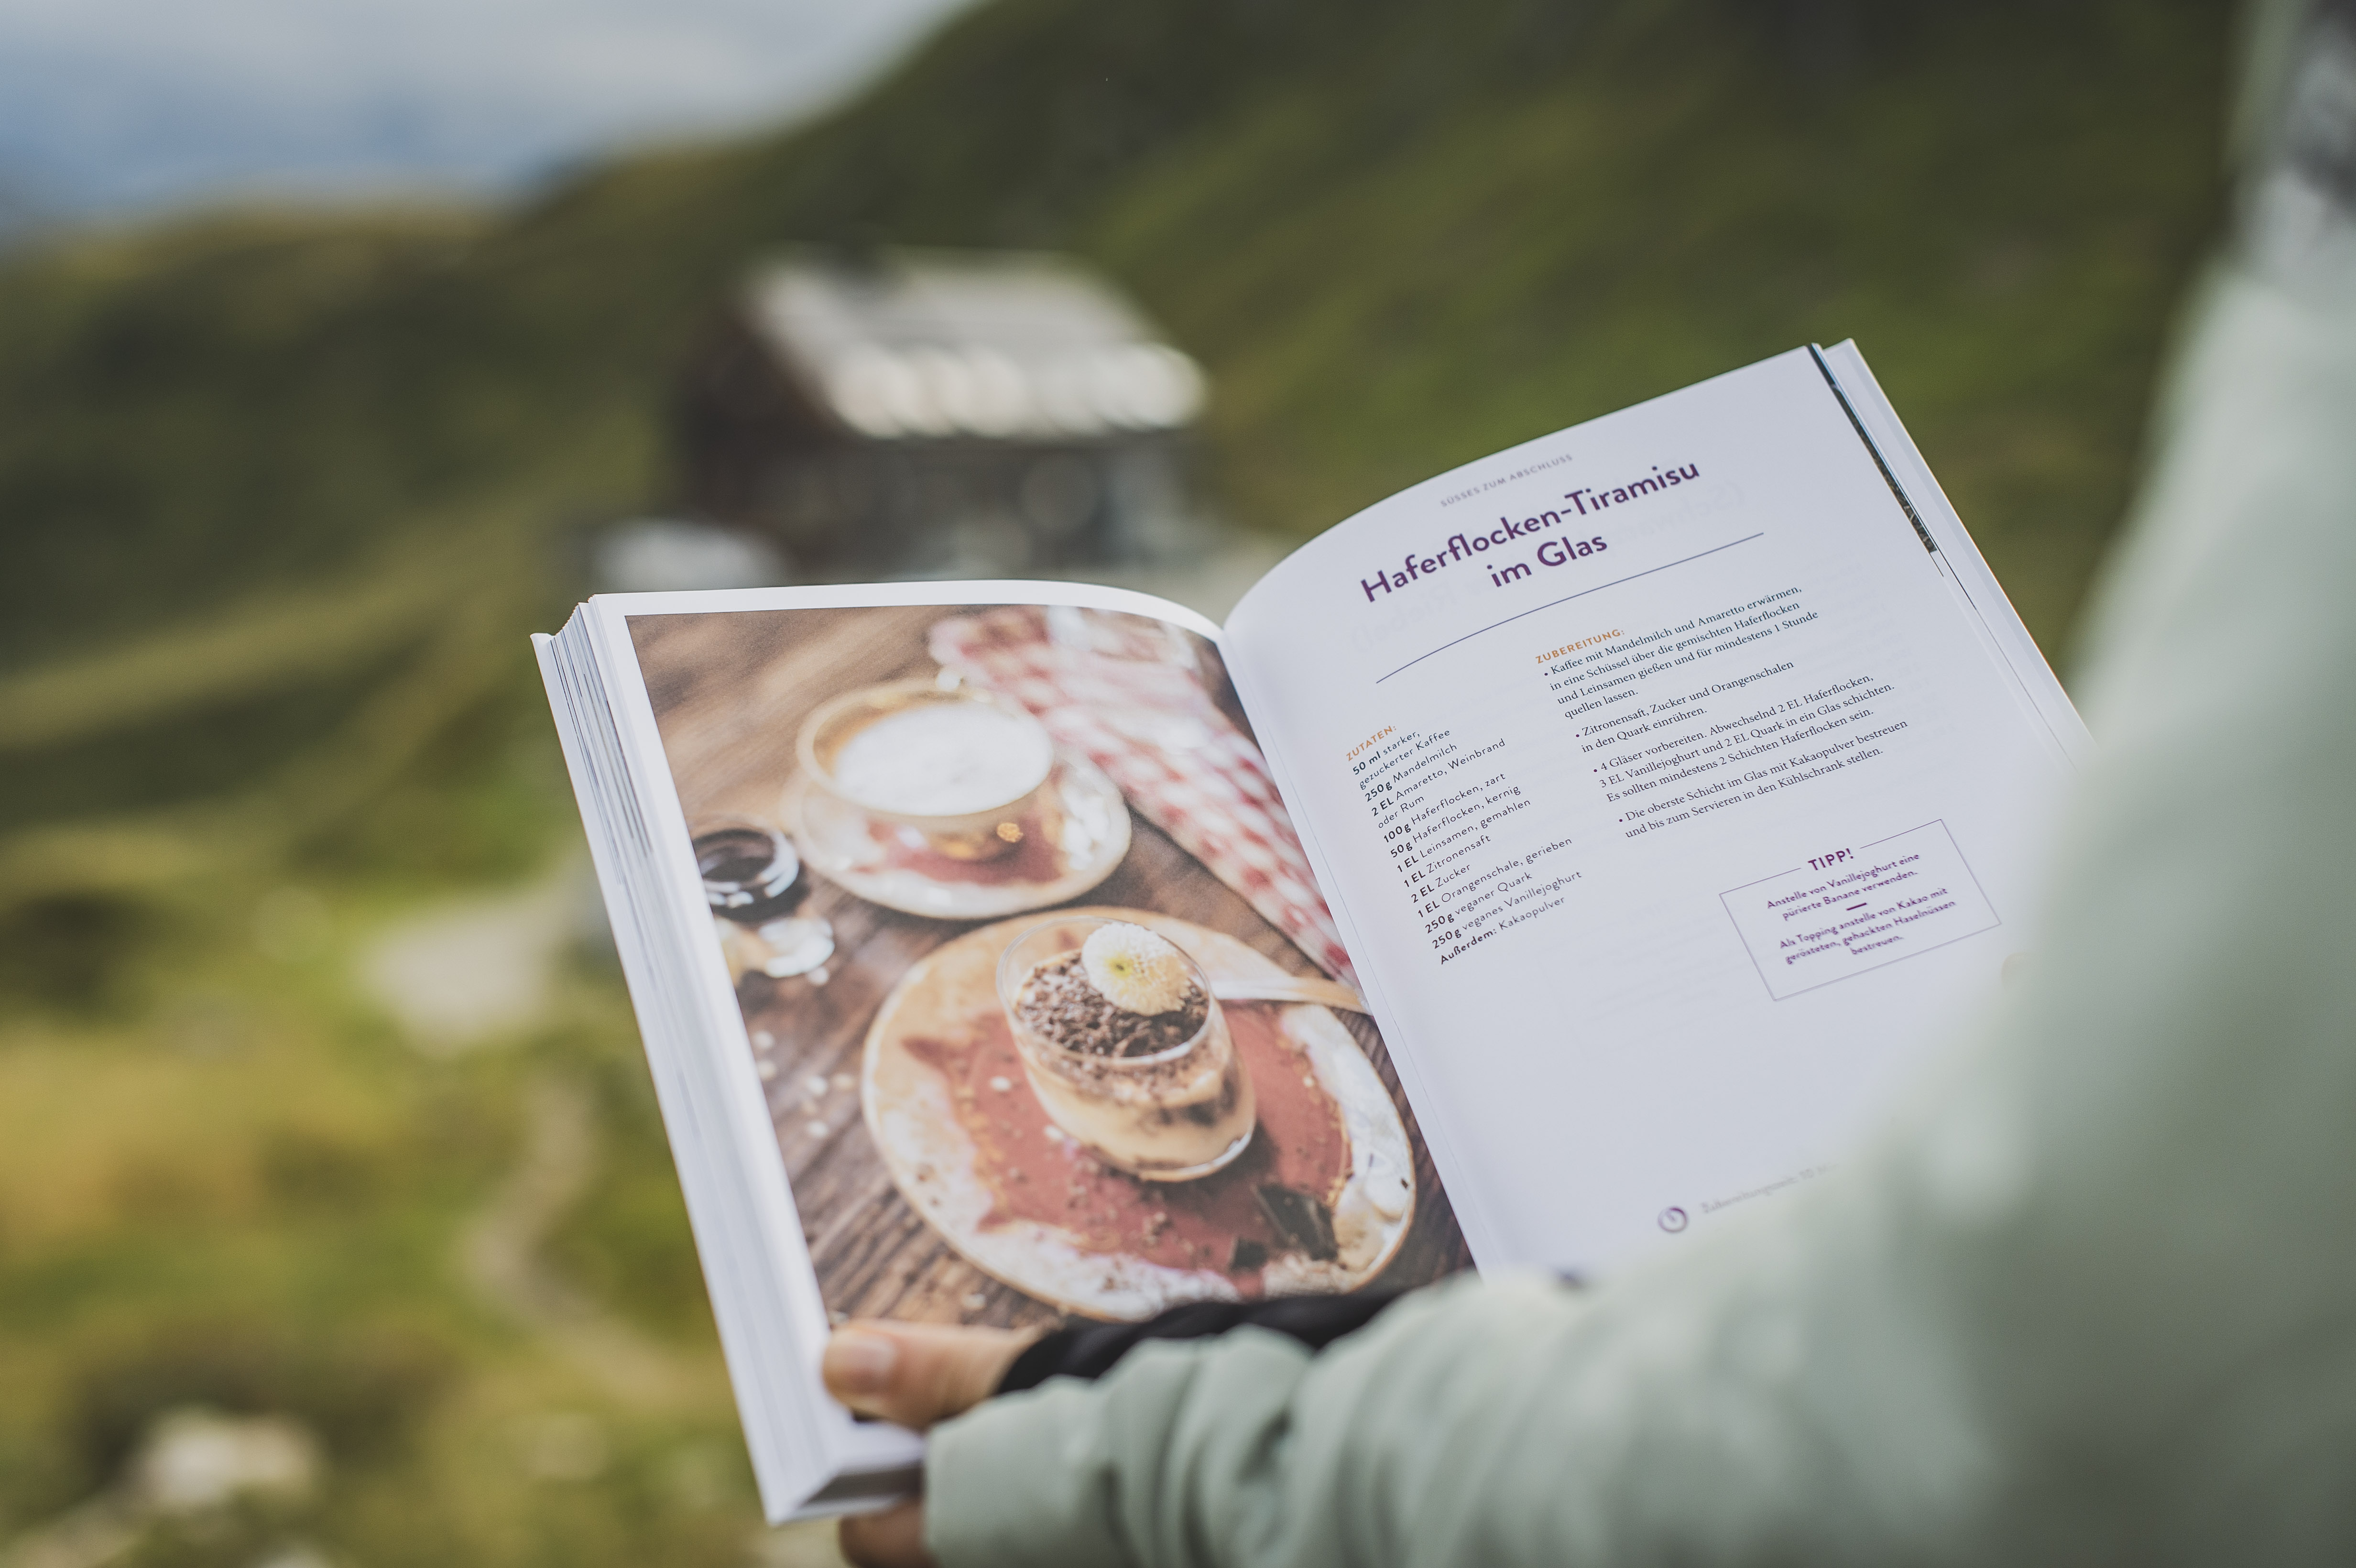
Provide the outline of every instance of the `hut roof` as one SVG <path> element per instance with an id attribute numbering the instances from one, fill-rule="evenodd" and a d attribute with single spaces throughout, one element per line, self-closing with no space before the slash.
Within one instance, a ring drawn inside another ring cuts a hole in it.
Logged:
<path id="1" fill-rule="evenodd" d="M 1162 340 L 1144 315 L 1108 282 L 1075 261 L 1031 253 L 893 251 L 858 259 L 815 255 L 790 258 L 765 269 L 750 283 L 745 302 L 750 328 L 819 411 L 862 437 L 888 440 L 950 437 L 1044 440 L 1102 439 L 1124 432 L 1174 429 L 1191 423 L 1204 399 L 1204 379 L 1192 359 Z"/>

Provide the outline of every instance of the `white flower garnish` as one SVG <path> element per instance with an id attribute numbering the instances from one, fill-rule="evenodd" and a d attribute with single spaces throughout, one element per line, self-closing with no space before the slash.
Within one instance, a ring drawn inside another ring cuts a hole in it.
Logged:
<path id="1" fill-rule="evenodd" d="M 1109 922 L 1092 932 L 1080 951 L 1087 977 L 1106 998 L 1123 1010 L 1142 1015 L 1154 1015 L 1172 1011 L 1182 1004 L 1190 978 L 1184 957 L 1175 946 L 1155 933 L 1132 923 Z"/>

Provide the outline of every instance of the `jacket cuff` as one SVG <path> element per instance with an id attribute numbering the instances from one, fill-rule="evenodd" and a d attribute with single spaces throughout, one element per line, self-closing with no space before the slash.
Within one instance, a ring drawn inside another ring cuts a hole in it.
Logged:
<path id="1" fill-rule="evenodd" d="M 1097 1384 L 1056 1378 L 1032 1392 L 995 1398 L 930 1432 L 926 1460 L 926 1544 L 945 1568 L 1006 1568 L 1043 1563 L 1121 1564 L 1130 1560 L 1114 1528 L 1101 1401 Z"/>

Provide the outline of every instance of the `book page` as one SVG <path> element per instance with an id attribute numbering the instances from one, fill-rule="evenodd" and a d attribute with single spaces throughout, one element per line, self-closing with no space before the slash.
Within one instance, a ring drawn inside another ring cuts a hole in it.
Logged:
<path id="1" fill-rule="evenodd" d="M 636 662 L 671 798 L 648 811 L 649 830 L 675 869 L 680 917 L 702 929 L 708 986 L 731 997 L 735 1025 L 715 1044 L 774 1135 L 759 1156 L 789 1187 L 801 1253 L 831 1320 L 877 1317 L 1023 1327 L 1077 1317 L 1135 1319 L 1178 1302 L 1420 1285 L 1465 1265 L 1469 1255 L 1378 1035 L 1347 987 L 1347 963 L 1205 623 L 1138 596 L 1044 584 L 939 584 L 635 598 L 608 603 Z"/>
<path id="2" fill-rule="evenodd" d="M 1997 987 L 2021 930 L 2046 816 L 2072 764 L 2050 715 L 2069 709 L 2049 671 L 2013 661 L 1898 493 L 1817 360 L 1803 349 L 1470 464 L 1381 503 L 1317 539 L 1265 578 L 1229 618 L 1226 646 L 1481 1263 L 1592 1270 L 1697 1231 L 1821 1174 L 1952 1019 Z"/>

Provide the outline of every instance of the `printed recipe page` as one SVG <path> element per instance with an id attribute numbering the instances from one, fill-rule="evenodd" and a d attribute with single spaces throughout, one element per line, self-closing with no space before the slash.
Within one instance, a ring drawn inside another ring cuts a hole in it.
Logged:
<path id="1" fill-rule="evenodd" d="M 1960 1007 L 1993 988 L 2019 934 L 2042 818 L 2068 766 L 1976 630 L 1947 570 L 1907 515 L 1812 357 L 1801 350 L 1457 470 L 1383 503 L 1306 546 L 1245 599 L 1227 625 L 1226 650 L 1344 924 L 1480 1262 L 1591 1269 L 1698 1229 L 1817 1175 Z"/>

